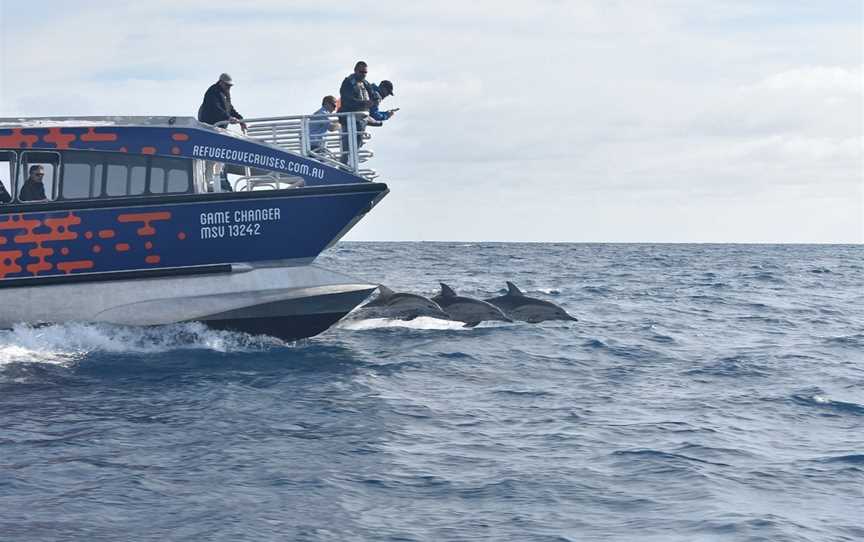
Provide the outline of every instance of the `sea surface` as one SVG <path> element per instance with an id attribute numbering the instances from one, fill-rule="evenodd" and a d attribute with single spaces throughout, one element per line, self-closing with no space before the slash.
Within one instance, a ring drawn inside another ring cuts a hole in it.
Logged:
<path id="1" fill-rule="evenodd" d="M 0 541 L 222 540 L 503 541 L 665 540 L 864 541 L 864 246 L 802 246 L 437 243 L 341 243 L 320 257 L 320 264 L 399 290 L 434 295 L 442 280 L 465 296 L 501 296 L 509 279 L 530 295 L 557 302 L 581 321 L 482 325 L 472 329 L 441 321 L 347 321 L 317 338 L 290 344 L 187 325 L 142 329 L 80 324 L 0 331 Z"/>

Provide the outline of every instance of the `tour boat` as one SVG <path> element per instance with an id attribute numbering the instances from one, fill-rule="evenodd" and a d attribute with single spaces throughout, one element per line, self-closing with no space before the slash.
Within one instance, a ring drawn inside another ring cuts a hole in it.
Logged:
<path id="1" fill-rule="evenodd" d="M 385 196 L 389 189 L 365 163 L 372 153 L 358 146 L 355 122 L 347 122 L 347 149 L 341 149 L 339 132 L 326 134 L 324 148 L 310 149 L 309 126 L 321 118 L 296 116 L 246 120 L 249 132 L 242 134 L 179 117 L 0 118 L 0 180 L 14 200 L 0 204 L 0 329 L 22 323 L 100 322 L 124 325 L 154 326 L 181 322 L 202 322 L 214 328 L 269 335 L 288 341 L 311 336 L 326 330 L 365 299 L 376 286 L 315 264 L 315 258 L 335 243 Z M 18 195 L 32 168 L 41 172 L 47 200 L 21 202 Z"/>

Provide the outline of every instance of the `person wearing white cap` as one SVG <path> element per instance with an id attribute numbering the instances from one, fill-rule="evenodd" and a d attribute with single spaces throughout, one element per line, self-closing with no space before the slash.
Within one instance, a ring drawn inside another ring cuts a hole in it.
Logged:
<path id="1" fill-rule="evenodd" d="M 203 101 L 198 111 L 198 120 L 203 123 L 214 124 L 227 121 L 230 124 L 239 123 L 243 131 L 246 132 L 246 125 L 242 121 L 243 117 L 233 106 L 231 102 L 230 90 L 233 85 L 233 81 L 230 75 L 226 73 L 222 73 L 219 77 L 218 81 L 209 87 L 204 96 Z"/>

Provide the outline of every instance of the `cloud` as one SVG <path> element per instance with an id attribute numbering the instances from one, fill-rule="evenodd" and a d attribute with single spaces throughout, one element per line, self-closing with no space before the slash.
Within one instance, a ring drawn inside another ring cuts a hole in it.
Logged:
<path id="1" fill-rule="evenodd" d="M 352 232 L 352 238 L 383 239 L 618 240 L 644 241 L 753 240 L 864 241 L 861 57 L 860 5 L 855 2 L 813 7 L 809 3 L 721 1 L 698 5 L 678 0 L 647 2 L 438 2 L 434 3 L 360 2 L 331 7 L 280 1 L 156 1 L 106 7 L 102 2 L 0 4 L 0 115 L 194 115 L 206 87 L 224 70 L 234 75 L 236 107 L 247 116 L 312 113 L 361 57 L 370 63 L 372 80 L 393 79 L 397 94 L 384 105 L 402 108 L 396 117 L 373 133 L 374 166 L 391 184 L 392 194 Z M 829 183 L 833 200 L 847 202 L 830 208 L 810 208 Z M 736 228 L 718 227 L 712 216 L 722 216 L 731 208 L 738 209 Z M 805 229 L 798 214 L 804 208 L 829 228 Z M 666 201 L 697 210 L 663 214 Z M 769 194 L 778 200 L 762 200 L 764 212 L 752 205 L 753 194 Z M 681 221 L 673 228 L 669 216 Z"/>

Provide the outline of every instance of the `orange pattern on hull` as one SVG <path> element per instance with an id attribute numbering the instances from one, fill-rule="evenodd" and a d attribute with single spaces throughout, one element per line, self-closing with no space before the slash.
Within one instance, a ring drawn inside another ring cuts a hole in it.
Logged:
<path id="1" fill-rule="evenodd" d="M 49 128 L 49 133 L 43 137 L 43 141 L 55 144 L 57 149 L 68 149 L 70 143 L 76 139 L 76 135 L 72 134 L 63 134 L 60 128 Z"/>
<path id="2" fill-rule="evenodd" d="M 70 212 L 67 216 L 60 218 L 47 218 L 43 220 L 33 219 L 25 219 L 23 214 L 11 215 L 7 220 L 0 222 L 0 230 L 25 231 L 14 236 L 14 243 L 26 243 L 36 245 L 27 251 L 27 255 L 38 260 L 26 266 L 26 271 L 35 276 L 42 272 L 53 270 L 55 266 L 47 258 L 55 254 L 55 250 L 44 245 L 42 243 L 73 240 L 78 238 L 78 234 L 70 229 L 81 222 L 81 218 Z M 23 270 L 17 261 L 24 255 L 23 251 L 2 251 L 2 261 L 0 261 L 0 278 L 5 278 L 7 274 L 19 273 Z M 41 231 L 47 228 L 47 232 Z"/>
<path id="3" fill-rule="evenodd" d="M 77 261 L 72 261 L 62 262 L 57 264 L 57 268 L 67 274 L 70 274 L 74 271 L 79 270 L 92 269 L 95 265 L 93 261 L 89 260 L 79 260 Z"/>
<path id="4" fill-rule="evenodd" d="M 118 216 L 118 221 L 122 223 L 137 222 L 143 222 L 145 225 L 138 229 L 137 232 L 139 236 L 150 236 L 155 235 L 156 231 L 151 225 L 150 223 L 154 221 L 165 220 L 169 220 L 172 216 L 170 212 L 153 212 L 151 213 L 122 214 Z"/>
<path id="5" fill-rule="evenodd" d="M 16 250 L 14 251 L 0 251 L 0 279 L 5 278 L 6 275 L 11 274 L 22 272 L 22 268 L 17 263 L 18 259 L 24 254 L 20 251 Z"/>
<path id="6" fill-rule="evenodd" d="M 16 129 L 12 129 L 12 134 L 7 136 L 0 135 L 0 148 L 26 148 L 31 147 L 38 141 L 39 137 L 36 135 L 22 135 L 22 129 L 18 128 Z"/>
<path id="7" fill-rule="evenodd" d="M 122 214 L 117 217 L 118 222 L 124 223 L 137 222 L 143 223 L 143 226 L 137 229 L 137 234 L 142 237 L 156 235 L 156 230 L 150 223 L 163 220 L 170 220 L 172 216 L 171 212 L 165 211 L 160 212 L 140 213 Z M 146 264 L 154 265 L 160 263 L 161 257 L 155 254 L 146 256 L 144 260 Z M 153 243 L 148 241 L 145 245 L 148 250 L 152 249 Z M 116 250 L 121 250 L 118 245 Z"/>
<path id="8" fill-rule="evenodd" d="M 81 141 L 88 142 L 109 142 L 116 141 L 118 137 L 116 133 L 96 133 L 94 128 L 88 128 L 87 133 L 81 135 Z"/>

